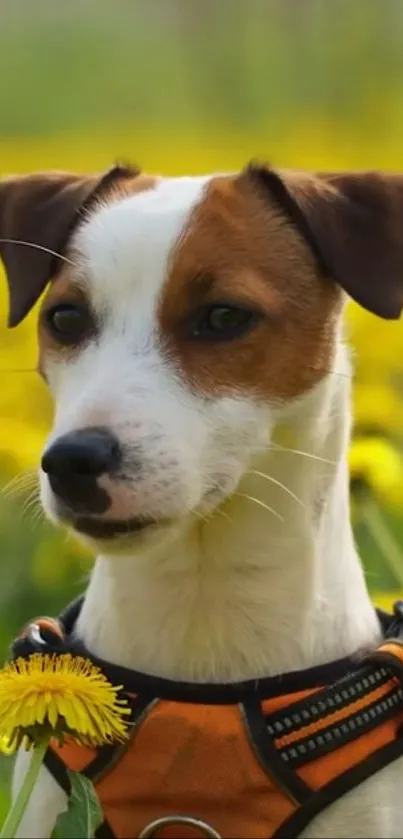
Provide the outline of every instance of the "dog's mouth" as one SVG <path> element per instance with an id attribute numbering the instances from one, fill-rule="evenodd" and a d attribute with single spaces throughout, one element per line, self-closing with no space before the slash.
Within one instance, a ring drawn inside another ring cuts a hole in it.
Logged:
<path id="1" fill-rule="evenodd" d="M 158 524 L 154 519 L 146 519 L 134 518 L 123 520 L 102 520 L 89 517 L 78 517 L 71 522 L 77 532 L 81 533 L 95 539 L 112 539 L 118 537 L 130 536 L 134 534 L 139 533 Z"/>

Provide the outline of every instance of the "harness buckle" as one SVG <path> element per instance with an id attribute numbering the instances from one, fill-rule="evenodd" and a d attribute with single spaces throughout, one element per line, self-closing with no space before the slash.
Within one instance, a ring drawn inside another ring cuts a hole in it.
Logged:
<path id="1" fill-rule="evenodd" d="M 157 831 L 164 827 L 171 826 L 185 825 L 199 829 L 201 836 L 205 836 L 211 839 L 222 839 L 221 835 L 209 824 L 199 819 L 191 817 L 177 815 L 177 816 L 162 817 L 152 821 L 139 833 L 137 839 L 152 839 L 152 837 L 157 837 Z"/>
<path id="2" fill-rule="evenodd" d="M 24 658 L 35 653 L 59 653 L 65 651 L 65 636 L 62 627 L 58 621 L 52 618 L 43 617 L 37 619 L 26 626 L 20 635 L 12 644 L 11 653 L 13 658 L 23 657 Z"/>

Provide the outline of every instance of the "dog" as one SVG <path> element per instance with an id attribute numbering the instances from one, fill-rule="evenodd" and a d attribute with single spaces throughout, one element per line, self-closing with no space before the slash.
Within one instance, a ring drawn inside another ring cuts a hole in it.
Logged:
<path id="1" fill-rule="evenodd" d="M 54 396 L 55 417 L 40 467 L 41 502 L 49 519 L 74 531 L 97 556 L 76 626 L 76 634 L 93 656 L 160 679 L 216 685 L 262 679 L 324 665 L 337 659 L 375 649 L 381 639 L 380 625 L 367 590 L 350 523 L 347 455 L 351 423 L 350 399 L 351 367 L 343 330 L 343 310 L 349 297 L 379 317 L 397 319 L 403 306 L 403 176 L 378 172 L 307 173 L 252 163 L 236 174 L 165 178 L 145 175 L 133 167 L 118 164 L 104 175 L 76 175 L 54 171 L 0 180 L 0 253 L 6 270 L 10 297 L 9 327 L 17 327 L 45 291 L 38 318 L 39 370 Z M 401 837 L 402 758 L 389 764 L 313 818 L 302 834 L 308 837 Z M 67 797 L 44 767 L 19 831 L 24 837 L 48 837 Z M 15 789 L 25 771 L 26 753 L 17 757 Z"/>

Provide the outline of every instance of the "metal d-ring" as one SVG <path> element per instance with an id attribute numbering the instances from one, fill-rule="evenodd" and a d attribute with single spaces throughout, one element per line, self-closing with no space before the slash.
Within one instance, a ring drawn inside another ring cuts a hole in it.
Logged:
<path id="1" fill-rule="evenodd" d="M 199 819 L 191 817 L 181 816 L 176 816 L 163 817 L 150 822 L 138 835 L 138 839 L 152 839 L 152 837 L 156 837 L 156 832 L 161 828 L 168 826 L 185 825 L 197 828 L 201 831 L 201 835 L 208 837 L 211 839 L 222 839 L 219 833 L 207 823 Z"/>

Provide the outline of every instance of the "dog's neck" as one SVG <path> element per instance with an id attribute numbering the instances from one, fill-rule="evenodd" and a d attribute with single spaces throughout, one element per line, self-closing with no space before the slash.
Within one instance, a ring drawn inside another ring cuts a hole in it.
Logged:
<path id="1" fill-rule="evenodd" d="M 79 621 L 78 632 L 91 652 L 112 662 L 149 673 L 174 679 L 201 681 L 229 681 L 266 676 L 320 664 L 370 646 L 376 641 L 379 628 L 366 588 L 350 525 L 347 453 L 350 425 L 350 388 L 348 363 L 344 347 L 339 347 L 336 372 L 328 376 L 309 397 L 300 402 L 278 429 L 276 439 L 281 442 L 254 459 L 253 471 L 244 476 L 236 493 L 213 515 L 204 521 L 194 516 L 156 548 L 142 554 L 97 558 Z"/>

